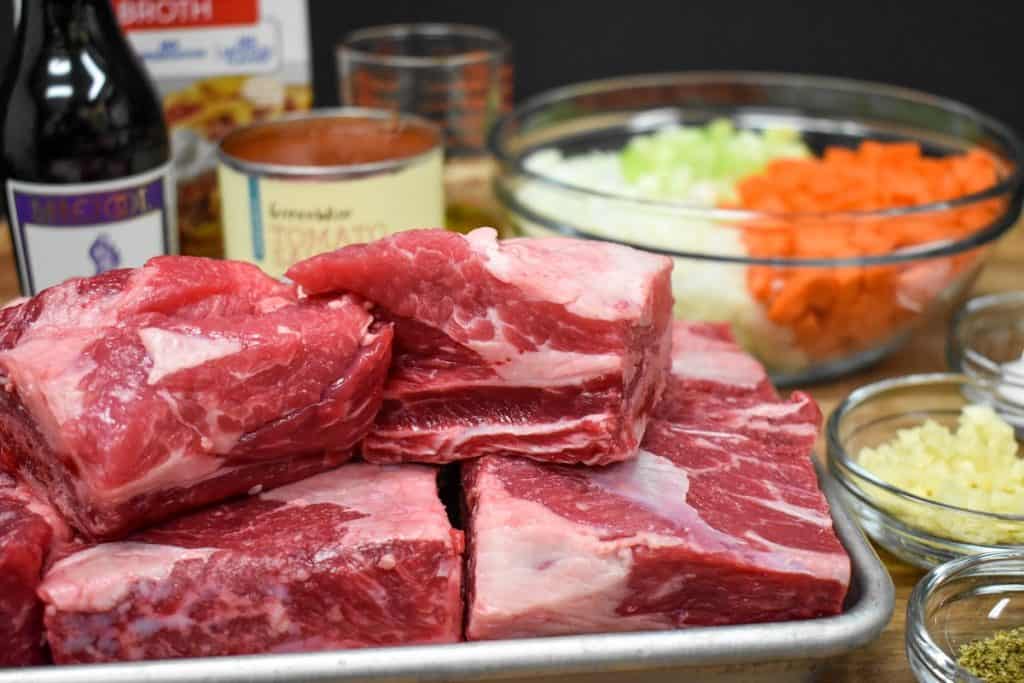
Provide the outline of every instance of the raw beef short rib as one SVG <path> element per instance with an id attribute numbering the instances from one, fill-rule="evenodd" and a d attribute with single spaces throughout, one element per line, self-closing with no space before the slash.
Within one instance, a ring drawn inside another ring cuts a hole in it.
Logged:
<path id="1" fill-rule="evenodd" d="M 36 592 L 42 578 L 43 564 L 55 540 L 69 540 L 69 530 L 49 506 L 37 500 L 27 487 L 17 484 L 13 478 L 0 471 L 0 646 L 0 667 L 33 665 L 45 662 L 43 630 L 43 606 Z"/>
<path id="2" fill-rule="evenodd" d="M 676 399 L 695 392 L 720 396 L 749 395 L 775 400 L 777 395 L 763 366 L 738 346 L 727 324 L 718 323 L 687 322 L 676 320 L 672 326 L 672 340 L 671 375 L 662 398 L 656 406 L 655 414 L 671 418 Z"/>
<path id="3" fill-rule="evenodd" d="M 131 530 L 262 485 L 266 487 L 300 479 L 343 463 L 374 420 L 390 358 L 391 327 L 375 323 L 362 302 L 349 297 L 300 301 L 294 287 L 277 282 L 249 264 L 185 257 L 160 257 L 138 269 L 114 271 L 91 278 L 70 280 L 0 314 L 0 438 L 7 445 L 6 465 L 46 494 L 73 527 L 89 538 L 115 538 Z"/>
<path id="4" fill-rule="evenodd" d="M 309 294 L 351 291 L 377 304 L 379 315 L 395 323 L 395 354 L 380 415 L 362 447 L 362 455 L 371 462 L 446 462 L 495 453 L 514 453 L 546 462 L 605 464 L 634 456 L 651 411 L 662 390 L 670 352 L 671 260 L 612 244 L 566 239 L 516 239 L 499 242 L 493 229 L 478 229 L 466 236 L 441 230 L 409 231 L 368 244 L 351 246 L 298 263 L 287 274 Z"/>
<path id="5" fill-rule="evenodd" d="M 492 456 L 462 465 L 469 540 L 467 639 L 487 639 L 657 629 L 801 619 L 839 613 L 849 582 L 850 560 L 838 541 L 809 457 L 820 425 L 820 412 L 810 397 L 797 393 L 788 401 L 779 400 L 765 380 L 763 369 L 743 355 L 720 326 L 675 324 L 675 371 L 636 459 L 598 469 L 586 469 Z M 701 368 L 690 363 L 699 357 L 711 362 Z"/>
<path id="6" fill-rule="evenodd" d="M 437 493 L 435 467 L 410 465 L 399 467 L 352 463 L 332 471 L 258 495 L 210 508 L 145 531 L 120 542 L 97 545 L 63 558 L 49 570 L 39 592 L 47 604 L 45 620 L 54 660 L 61 664 L 332 649 L 459 641 L 462 627 L 462 532 L 452 529 Z"/>

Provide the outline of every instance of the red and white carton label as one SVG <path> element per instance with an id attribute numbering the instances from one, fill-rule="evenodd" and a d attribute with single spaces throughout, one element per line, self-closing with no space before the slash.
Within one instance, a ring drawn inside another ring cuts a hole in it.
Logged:
<path id="1" fill-rule="evenodd" d="M 119 21 L 152 74 L 159 81 L 243 74 L 250 75 L 279 73 L 284 65 L 302 65 L 308 74 L 309 47 L 306 3 L 293 0 L 113 0 Z"/>
<path id="2" fill-rule="evenodd" d="M 113 0 L 119 22 L 126 31 L 247 25 L 257 24 L 260 17 L 259 0 L 232 0 L 228 2 L 211 0 Z"/>

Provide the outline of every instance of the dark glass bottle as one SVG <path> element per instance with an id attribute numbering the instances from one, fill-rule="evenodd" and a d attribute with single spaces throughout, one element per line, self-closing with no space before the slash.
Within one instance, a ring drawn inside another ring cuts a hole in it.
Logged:
<path id="1" fill-rule="evenodd" d="M 114 268 L 141 265 L 148 257 L 176 251 L 175 193 L 172 185 L 169 139 L 158 96 L 118 24 L 109 0 L 24 0 L 13 55 L 0 95 L 0 154 L 11 229 L 23 294 L 33 294 L 68 277 L 93 275 Z"/>

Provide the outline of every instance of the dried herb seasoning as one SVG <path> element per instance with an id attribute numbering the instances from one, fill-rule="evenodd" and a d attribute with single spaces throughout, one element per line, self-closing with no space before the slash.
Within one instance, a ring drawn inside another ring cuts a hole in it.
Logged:
<path id="1" fill-rule="evenodd" d="M 1013 629 L 998 631 L 990 637 L 962 645 L 959 649 L 958 664 L 987 683 L 1019 683 L 1024 680 L 1024 626 Z"/>

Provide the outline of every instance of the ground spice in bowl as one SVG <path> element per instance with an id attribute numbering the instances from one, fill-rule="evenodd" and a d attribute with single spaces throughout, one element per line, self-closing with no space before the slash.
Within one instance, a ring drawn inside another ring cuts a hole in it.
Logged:
<path id="1" fill-rule="evenodd" d="M 1019 683 L 1024 680 L 1024 627 L 1018 627 L 1013 629 L 997 631 L 990 637 L 960 646 L 957 663 L 971 673 L 989 683 Z"/>

